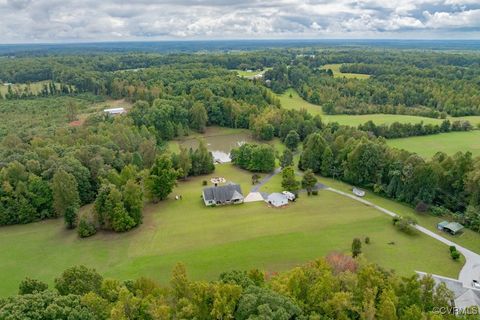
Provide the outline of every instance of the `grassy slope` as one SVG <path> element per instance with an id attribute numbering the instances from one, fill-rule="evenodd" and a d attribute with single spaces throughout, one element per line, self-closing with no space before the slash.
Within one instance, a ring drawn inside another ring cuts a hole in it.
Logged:
<path id="1" fill-rule="evenodd" d="M 205 208 L 200 198 L 201 182 L 207 177 L 199 177 L 181 183 L 170 198 L 177 194 L 183 194 L 183 200 L 177 201 L 170 199 L 157 205 L 147 206 L 144 225 L 126 234 L 101 233 L 89 239 L 79 239 L 74 231 L 66 231 L 61 220 L 1 228 L 0 237 L 0 296 L 14 293 L 19 281 L 27 275 L 52 283 L 53 278 L 68 266 L 79 264 L 84 264 L 97 268 L 103 275 L 125 279 L 146 275 L 165 282 L 169 279 L 172 266 L 179 261 L 186 263 L 190 274 L 197 279 L 202 278 L 213 279 L 223 270 L 259 267 L 268 271 L 285 269 L 326 254 L 332 250 L 348 252 L 353 238 L 369 236 L 373 243 L 364 249 L 367 258 L 388 268 L 393 268 L 403 275 L 411 274 L 415 269 L 439 273 L 448 276 L 456 276 L 463 263 L 454 262 L 449 258 L 447 246 L 421 235 L 410 237 L 395 230 L 391 225 L 390 219 L 376 210 L 330 192 L 322 191 L 318 197 L 303 197 L 295 204 L 283 209 L 268 209 L 264 203 L 253 203 L 230 207 Z M 240 183 L 245 193 L 249 190 L 251 174 L 226 164 L 217 166 L 214 176 L 222 176 Z M 392 240 L 396 245 L 387 245 Z M 279 183 L 276 178 L 271 183 Z M 411 259 L 420 256 L 424 259 Z"/>
<path id="2" fill-rule="evenodd" d="M 322 67 L 322 69 L 331 69 L 333 72 L 333 76 L 336 78 L 342 78 L 340 77 L 348 78 L 363 79 L 367 79 L 371 76 L 367 74 L 343 73 L 339 70 L 342 64 L 327 64 Z"/>
<path id="3" fill-rule="evenodd" d="M 387 140 L 387 142 L 390 146 L 406 150 L 420 154 L 422 156 L 429 158 L 439 151 L 442 151 L 451 155 L 459 151 L 470 151 L 475 156 L 480 155 L 480 133 L 479 129 L 474 131 L 466 132 L 453 132 L 441 134 L 417 137 L 413 137 L 397 139 Z"/>

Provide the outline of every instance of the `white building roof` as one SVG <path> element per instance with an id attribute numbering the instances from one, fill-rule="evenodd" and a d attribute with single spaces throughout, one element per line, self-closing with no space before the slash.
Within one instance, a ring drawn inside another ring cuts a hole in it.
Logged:
<path id="1" fill-rule="evenodd" d="M 126 112 L 126 110 L 122 107 L 118 108 L 116 108 L 104 109 L 104 112 L 111 114 L 121 114 Z"/>

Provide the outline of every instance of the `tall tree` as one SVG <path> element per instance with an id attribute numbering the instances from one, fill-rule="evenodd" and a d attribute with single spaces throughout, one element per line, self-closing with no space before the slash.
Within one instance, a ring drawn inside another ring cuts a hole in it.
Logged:
<path id="1" fill-rule="evenodd" d="M 78 190 L 78 186 L 74 176 L 68 173 L 64 169 L 59 169 L 55 174 L 52 181 L 53 201 L 53 207 L 57 216 L 64 216 L 67 225 L 70 229 L 75 225 L 76 217 L 76 213 L 79 207 L 80 201 Z"/>
<path id="2" fill-rule="evenodd" d="M 293 167 L 292 166 L 288 166 L 282 170 L 282 188 L 284 189 L 295 193 L 299 191 L 300 183 L 296 180 L 295 175 L 295 171 Z"/>
<path id="3" fill-rule="evenodd" d="M 284 142 L 287 147 L 288 148 L 293 151 L 295 151 L 298 147 L 299 141 L 300 143 L 300 137 L 296 130 L 291 130 L 287 135 Z"/>
<path id="4" fill-rule="evenodd" d="M 187 148 L 181 145 L 180 148 L 180 152 L 178 156 L 178 166 L 181 171 L 180 174 L 183 179 L 186 179 L 190 172 L 192 167 L 192 160 L 188 151 Z"/>
<path id="5" fill-rule="evenodd" d="M 310 195 L 317 182 L 317 179 L 311 169 L 307 169 L 309 170 L 305 171 L 301 184 L 302 184 L 302 188 L 306 189 L 308 194 Z"/>
<path id="6" fill-rule="evenodd" d="M 157 201 L 166 199 L 169 194 L 173 191 L 177 177 L 177 173 L 173 167 L 171 159 L 168 155 L 164 154 L 156 158 L 155 162 L 150 171 L 149 177 L 147 179 L 147 186 L 153 201 L 157 202 Z"/>
<path id="7" fill-rule="evenodd" d="M 202 133 L 206 131 L 205 130 L 208 120 L 208 117 L 207 112 L 203 104 L 199 102 L 195 102 L 191 109 L 189 113 L 190 117 L 190 127 Z"/>

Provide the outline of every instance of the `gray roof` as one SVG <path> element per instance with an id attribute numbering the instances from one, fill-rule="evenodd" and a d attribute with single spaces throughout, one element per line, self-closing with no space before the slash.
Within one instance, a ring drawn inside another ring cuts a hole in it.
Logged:
<path id="1" fill-rule="evenodd" d="M 448 289 L 452 292 L 454 301 L 457 308 L 464 309 L 473 306 L 480 306 L 480 290 L 473 288 L 466 287 L 461 281 L 454 279 L 433 274 L 432 273 L 432 277 L 437 285 L 444 283 Z M 426 273 L 417 271 L 417 273 L 422 277 L 426 276 Z"/>
<path id="2" fill-rule="evenodd" d="M 203 189 L 203 193 L 204 199 L 208 201 L 213 200 L 216 202 L 222 202 L 229 201 L 233 199 L 239 199 L 243 198 L 243 196 L 240 185 L 236 184 L 228 184 L 221 186 L 207 187 Z"/>
<path id="3" fill-rule="evenodd" d="M 443 221 L 439 223 L 438 222 L 438 226 L 444 227 L 448 225 L 450 223 L 447 221 Z"/>
<path id="4" fill-rule="evenodd" d="M 288 199 L 284 194 L 280 193 L 273 193 L 269 195 L 267 199 L 269 200 L 267 201 L 288 201 Z"/>
<path id="5" fill-rule="evenodd" d="M 463 229 L 464 228 L 460 223 L 454 222 L 452 222 L 443 227 L 450 230 L 453 232 L 457 232 Z"/>

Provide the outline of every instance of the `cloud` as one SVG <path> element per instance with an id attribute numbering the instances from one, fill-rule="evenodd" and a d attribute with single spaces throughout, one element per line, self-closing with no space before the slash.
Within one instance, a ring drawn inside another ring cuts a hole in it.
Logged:
<path id="1" fill-rule="evenodd" d="M 397 38 L 439 38 L 446 37 L 480 38 L 480 3 L 476 0 L 363 0 L 359 1 L 343 0 L 240 0 L 132 0 L 128 1 L 118 0 L 0 0 L 0 43 L 125 40 L 200 39 L 245 38 Z"/>

